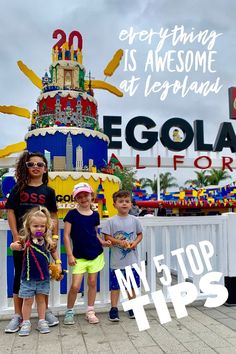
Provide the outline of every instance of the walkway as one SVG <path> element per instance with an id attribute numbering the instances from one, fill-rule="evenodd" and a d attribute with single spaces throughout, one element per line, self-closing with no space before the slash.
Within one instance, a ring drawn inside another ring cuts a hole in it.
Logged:
<path id="1" fill-rule="evenodd" d="M 172 321 L 164 325 L 160 325 L 157 318 L 155 309 L 150 308 L 146 311 L 150 325 L 150 330 L 139 332 L 135 320 L 130 320 L 123 311 L 120 313 L 121 321 L 118 323 L 112 323 L 107 320 L 107 312 L 99 313 L 100 324 L 94 325 L 89 325 L 85 320 L 83 314 L 78 314 L 75 326 L 67 326 L 63 325 L 63 317 L 60 315 L 60 325 L 51 329 L 51 333 L 43 336 L 33 329 L 30 336 L 23 338 L 18 336 L 18 334 L 4 334 L 4 328 L 7 322 L 5 320 L 0 321 L 0 354 L 18 354 L 22 353 L 27 354 L 66 354 L 99 353 L 103 354 L 108 353 L 130 354 L 137 353 L 169 353 L 173 354 L 182 353 L 204 353 L 209 354 L 213 353 L 232 354 L 236 354 L 236 307 L 228 307 L 222 306 L 215 309 L 207 309 L 202 306 L 202 303 L 198 303 L 193 306 L 187 308 L 189 316 L 177 321 L 173 309 L 170 309 Z M 33 328 L 36 328 L 36 317 L 32 320 Z"/>

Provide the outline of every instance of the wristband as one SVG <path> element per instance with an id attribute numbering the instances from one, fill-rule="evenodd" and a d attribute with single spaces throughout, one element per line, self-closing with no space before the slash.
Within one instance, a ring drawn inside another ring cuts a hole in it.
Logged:
<path id="1" fill-rule="evenodd" d="M 61 264 L 62 263 L 60 259 L 56 259 L 58 260 L 55 260 L 55 264 Z"/>
<path id="2" fill-rule="evenodd" d="M 52 235 L 52 239 L 54 240 L 58 240 L 59 238 L 59 236 L 55 234 L 56 235 Z"/>

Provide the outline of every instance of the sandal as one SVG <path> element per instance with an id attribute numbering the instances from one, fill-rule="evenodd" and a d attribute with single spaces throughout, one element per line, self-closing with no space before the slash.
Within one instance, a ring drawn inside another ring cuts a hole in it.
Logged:
<path id="1" fill-rule="evenodd" d="M 86 314 L 85 318 L 90 324 L 94 324 L 99 323 L 99 320 L 96 316 L 94 311 L 92 309 L 90 312 L 89 310 Z"/>

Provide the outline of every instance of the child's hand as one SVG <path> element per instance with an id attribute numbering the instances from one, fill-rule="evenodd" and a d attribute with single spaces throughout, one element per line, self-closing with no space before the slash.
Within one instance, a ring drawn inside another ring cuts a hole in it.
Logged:
<path id="1" fill-rule="evenodd" d="M 51 247 L 51 252 L 55 252 L 57 248 L 57 241 L 53 240 Z"/>
<path id="2" fill-rule="evenodd" d="M 51 222 L 51 229 L 53 229 L 55 225 L 55 221 L 54 218 L 50 218 Z"/>
<path id="3" fill-rule="evenodd" d="M 134 250 L 137 246 L 137 245 L 136 241 L 131 241 L 130 244 L 130 249 Z"/>
<path id="4" fill-rule="evenodd" d="M 112 246 L 112 242 L 109 240 L 102 240 L 102 242 L 101 242 L 103 247 L 108 247 Z"/>
<path id="5" fill-rule="evenodd" d="M 10 245 L 10 249 L 14 251 L 22 251 L 23 249 L 23 247 L 20 241 L 14 241 L 16 242 L 12 242 Z"/>
<path id="6" fill-rule="evenodd" d="M 130 248 L 130 243 L 126 240 L 121 240 L 120 242 L 120 246 L 125 249 L 126 249 Z"/>
<path id="7" fill-rule="evenodd" d="M 57 281 L 61 281 L 63 279 L 65 271 L 66 272 L 67 272 L 66 270 L 62 270 L 61 265 L 62 264 L 50 263 L 49 266 L 49 271 L 51 278 L 52 279 Z"/>
<path id="8" fill-rule="evenodd" d="M 73 266 L 77 263 L 75 257 L 72 255 L 68 257 L 68 262 L 69 266 Z"/>

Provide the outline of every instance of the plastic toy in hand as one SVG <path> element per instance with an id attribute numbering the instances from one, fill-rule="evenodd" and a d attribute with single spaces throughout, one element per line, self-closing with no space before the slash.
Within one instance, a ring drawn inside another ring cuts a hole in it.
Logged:
<path id="1" fill-rule="evenodd" d="M 57 265 L 58 264 L 52 263 L 50 263 L 49 266 L 49 271 L 51 279 L 58 281 L 62 280 L 65 273 L 68 273 L 68 270 L 62 269 L 60 272 L 60 270 Z"/>

